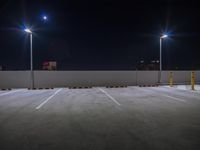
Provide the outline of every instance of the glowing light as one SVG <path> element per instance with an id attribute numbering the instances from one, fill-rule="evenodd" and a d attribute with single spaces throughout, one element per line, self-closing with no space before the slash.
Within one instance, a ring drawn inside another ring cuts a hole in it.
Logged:
<path id="1" fill-rule="evenodd" d="M 160 37 L 162 38 L 167 38 L 168 36 L 169 35 L 165 34 Z"/>
<path id="2" fill-rule="evenodd" d="M 47 16 L 43 16 L 43 20 L 47 20 L 48 19 Z"/>
<path id="3" fill-rule="evenodd" d="M 32 31 L 28 28 L 24 29 L 24 31 L 28 33 L 32 33 Z"/>

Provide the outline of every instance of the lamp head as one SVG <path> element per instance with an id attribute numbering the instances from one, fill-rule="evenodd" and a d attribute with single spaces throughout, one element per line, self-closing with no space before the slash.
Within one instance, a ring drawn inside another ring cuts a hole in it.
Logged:
<path id="1" fill-rule="evenodd" d="M 166 34 L 163 35 L 159 38 L 163 38 L 161 39 L 166 38 L 169 36 Z"/>
<path id="2" fill-rule="evenodd" d="M 28 33 L 32 33 L 32 31 L 28 28 L 24 29 L 24 31 Z"/>

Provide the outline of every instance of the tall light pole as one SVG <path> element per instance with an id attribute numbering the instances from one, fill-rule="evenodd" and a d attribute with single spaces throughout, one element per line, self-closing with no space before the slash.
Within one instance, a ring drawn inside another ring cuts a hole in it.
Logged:
<path id="1" fill-rule="evenodd" d="M 161 36 L 160 39 L 160 62 L 159 73 L 159 77 L 158 82 L 160 85 L 161 81 L 162 69 L 162 39 L 169 37 L 167 36 L 169 35 L 165 34 Z"/>
<path id="2" fill-rule="evenodd" d="M 24 31 L 30 34 L 30 68 L 31 82 L 31 89 L 34 89 L 34 79 L 33 64 L 33 56 L 32 41 L 32 32 L 29 28 L 25 28 L 27 29 L 24 29 Z"/>

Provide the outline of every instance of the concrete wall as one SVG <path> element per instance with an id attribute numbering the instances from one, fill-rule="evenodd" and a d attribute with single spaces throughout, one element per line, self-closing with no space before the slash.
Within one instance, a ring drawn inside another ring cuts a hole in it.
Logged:
<path id="1" fill-rule="evenodd" d="M 199 85 L 200 83 L 200 71 L 196 71 L 196 81 Z"/>
<path id="2" fill-rule="evenodd" d="M 162 77 L 161 82 L 165 84 L 169 82 L 169 76 L 170 72 L 174 73 L 173 74 L 173 78 L 174 84 L 190 84 L 191 75 L 191 71 L 164 71 L 162 73 Z"/>
<path id="3" fill-rule="evenodd" d="M 158 83 L 158 71 L 34 71 L 35 79 L 35 87 L 57 87 L 80 86 L 99 86 L 120 85 L 150 85 Z M 23 88 L 30 87 L 30 71 L 0 71 L 0 88 Z M 190 79 L 191 71 L 173 71 L 174 81 L 175 84 L 190 84 Z M 169 79 L 169 71 L 163 71 L 162 74 L 162 80 L 161 78 L 162 83 L 168 83 Z M 200 71 L 196 71 L 196 81 L 200 84 Z"/>
<path id="4" fill-rule="evenodd" d="M 135 75 L 136 73 L 132 71 L 125 72 L 119 71 L 48 71 L 39 71 L 35 72 L 35 85 L 38 86 L 46 87 L 47 86 L 53 87 L 58 86 L 96 86 L 115 85 L 123 85 L 121 84 L 128 85 L 132 85 L 136 84 L 135 77 Z"/>
<path id="5" fill-rule="evenodd" d="M 30 83 L 30 72 L 28 71 L 0 71 L 0 88 L 24 88 L 29 87 Z"/>

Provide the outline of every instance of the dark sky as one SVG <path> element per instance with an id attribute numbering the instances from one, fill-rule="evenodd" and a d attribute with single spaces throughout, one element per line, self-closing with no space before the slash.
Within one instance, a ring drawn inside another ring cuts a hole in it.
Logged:
<path id="1" fill-rule="evenodd" d="M 164 69 L 174 69 L 177 67 L 180 69 L 200 69 L 200 10 L 199 12 L 200 5 L 195 1 L 191 0 L 187 1 L 181 0 L 162 0 L 158 1 L 154 0 L 140 0 L 136 1 L 116 0 L 82 0 L 78 1 L 74 0 L 6 0 L 0 2 L 0 65 L 9 70 L 29 70 L 29 38 L 27 34 L 23 32 L 23 27 L 26 25 L 31 27 L 34 32 L 33 37 L 34 65 L 34 69 L 41 69 L 42 62 L 47 61 L 58 61 L 58 69 L 63 70 L 128 70 L 135 69 L 139 60 L 144 60 L 145 63 L 149 63 L 150 61 L 159 59 L 159 38 L 162 33 L 168 33 L 171 37 L 163 41 L 163 65 Z M 41 20 L 44 14 L 48 16 L 48 21 Z"/>

